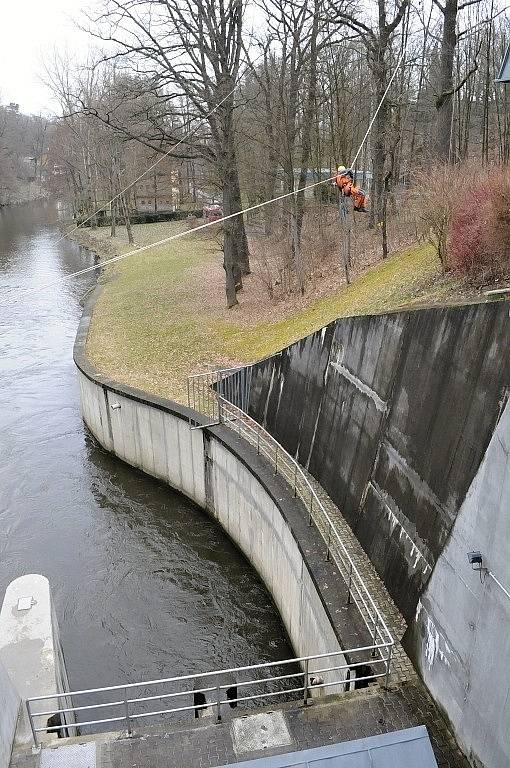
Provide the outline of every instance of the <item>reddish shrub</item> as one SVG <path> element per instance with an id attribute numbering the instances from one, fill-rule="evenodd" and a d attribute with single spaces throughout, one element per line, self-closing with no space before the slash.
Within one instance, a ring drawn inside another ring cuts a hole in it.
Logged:
<path id="1" fill-rule="evenodd" d="M 473 186 L 466 189 L 458 195 L 453 208 L 448 237 L 448 250 L 450 262 L 453 269 L 479 282 L 484 282 L 504 277 L 510 276 L 510 174 L 500 171 L 483 180 L 478 179 Z"/>

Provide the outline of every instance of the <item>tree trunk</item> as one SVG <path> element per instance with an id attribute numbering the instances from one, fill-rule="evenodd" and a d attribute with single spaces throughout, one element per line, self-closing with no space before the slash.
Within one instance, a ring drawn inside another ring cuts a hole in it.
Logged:
<path id="1" fill-rule="evenodd" d="M 317 74 L 317 63 L 318 57 L 317 42 L 319 26 L 319 0 L 315 0 L 313 22 L 310 41 L 309 70 L 306 99 L 304 107 L 301 129 L 301 164 L 298 185 L 298 190 L 302 190 L 306 186 L 310 163 L 312 139 L 312 130 L 316 108 Z M 301 237 L 304 213 L 304 207 L 305 197 L 304 192 L 299 192 L 296 198 L 295 220 L 296 232 L 296 241 L 295 248 L 300 252 Z M 298 278 L 300 290 L 304 294 L 304 277 L 305 269 L 299 252 L 299 261 L 301 268 Z"/>
<path id="2" fill-rule="evenodd" d="M 453 80 L 454 60 L 457 41 L 456 25 L 458 10 L 458 0 L 444 0 L 443 25 L 443 30 L 441 42 L 439 82 L 438 93 L 436 100 L 436 154 L 438 159 L 443 162 L 448 162 L 450 155 L 453 108 L 453 98 L 454 84 Z"/>
<path id="3" fill-rule="evenodd" d="M 237 255 L 235 244 L 234 219 L 223 222 L 223 248 L 224 260 L 223 264 L 225 272 L 227 306 L 229 309 L 238 304 L 237 295 L 237 275 L 236 277 L 237 265 L 236 263 Z M 223 203 L 223 211 L 224 215 L 229 215 L 232 211 L 231 186 L 225 178 L 223 185 L 222 199 Z"/>
<path id="4" fill-rule="evenodd" d="M 244 216 L 241 214 L 233 219 L 236 257 L 236 262 L 242 276 L 250 275 L 250 270 L 249 249 L 244 220 Z M 242 203 L 237 162 L 234 151 L 233 166 L 231 170 L 232 198 L 232 212 L 238 211 L 242 211 Z"/>

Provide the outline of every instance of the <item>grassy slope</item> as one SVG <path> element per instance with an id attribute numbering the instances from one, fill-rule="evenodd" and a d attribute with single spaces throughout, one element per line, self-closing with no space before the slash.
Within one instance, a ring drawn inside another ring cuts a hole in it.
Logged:
<path id="1" fill-rule="evenodd" d="M 383 312 L 410 305 L 424 298 L 429 302 L 442 299 L 451 293 L 450 281 L 438 280 L 438 265 L 430 246 L 422 245 L 395 255 L 364 274 L 354 283 L 339 290 L 327 298 L 318 300 L 283 319 L 247 324 L 235 310 L 229 313 L 215 311 L 198 296 L 193 284 L 198 272 L 196 266 L 206 270 L 219 260 L 210 241 L 191 235 L 173 243 L 135 256 L 108 268 L 103 292 L 96 305 L 88 341 L 88 353 L 97 367 L 118 380 L 175 399 L 183 400 L 186 376 L 204 363 L 250 362 L 270 354 L 340 316 Z M 173 231 L 177 231 L 181 224 L 172 224 Z"/>

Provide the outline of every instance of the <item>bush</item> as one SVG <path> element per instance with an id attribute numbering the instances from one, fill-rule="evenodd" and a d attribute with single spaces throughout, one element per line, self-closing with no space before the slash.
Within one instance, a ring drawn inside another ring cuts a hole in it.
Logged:
<path id="1" fill-rule="evenodd" d="M 444 272 L 448 271 L 450 267 L 448 244 L 448 238 L 451 226 L 453 213 L 459 188 L 465 189 L 465 177 L 468 173 L 467 166 L 457 167 L 440 165 L 430 166 L 423 170 L 416 172 L 413 179 L 413 197 L 417 212 L 417 233 L 430 242 L 434 247 L 441 263 Z"/>
<path id="2" fill-rule="evenodd" d="M 480 283 L 489 282 L 510 277 L 510 172 L 499 169 L 482 179 L 479 173 L 472 181 L 470 185 L 466 185 L 457 197 L 452 212 L 448 235 L 448 254 L 451 265 L 454 270 Z"/>

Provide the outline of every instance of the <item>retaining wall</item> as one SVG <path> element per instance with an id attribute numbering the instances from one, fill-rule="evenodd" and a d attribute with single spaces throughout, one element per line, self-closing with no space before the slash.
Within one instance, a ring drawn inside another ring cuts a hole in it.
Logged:
<path id="1" fill-rule="evenodd" d="M 265 583 L 277 606 L 297 656 L 305 656 L 341 650 L 340 639 L 335 631 L 327 605 L 307 564 L 306 558 L 289 522 L 290 504 L 295 508 L 299 501 L 291 498 L 280 478 L 274 477 L 270 469 L 249 445 L 239 440 L 228 428 L 218 427 L 190 430 L 189 417 L 201 420 L 199 415 L 177 404 L 113 382 L 96 371 L 87 360 L 84 350 L 93 298 L 82 318 L 75 346 L 75 362 L 78 367 L 83 420 L 99 443 L 124 461 L 169 484 L 212 514 L 253 565 Z M 306 513 L 303 509 L 302 516 L 306 527 Z"/>
<path id="2" fill-rule="evenodd" d="M 508 691 L 510 600 L 488 577 L 482 583 L 467 563 L 467 551 L 482 550 L 487 565 L 510 590 L 510 404 L 510 302 L 494 303 L 340 319 L 252 367 L 250 413 L 316 477 L 342 511 L 410 624 L 404 642 L 429 689 L 450 719 L 459 741 L 476 765 L 500 768 L 510 765 L 510 699 Z"/>
<path id="3" fill-rule="evenodd" d="M 510 590 L 510 405 L 508 404 L 496 428 L 482 463 L 464 500 L 450 536 L 418 605 L 415 622 L 410 626 L 408 642 L 414 645 L 415 657 L 419 660 L 420 672 L 430 691 L 448 713 L 459 739 L 472 759 L 494 768 L 505 768 L 510 765 L 510 700 L 508 680 L 508 668 L 510 661 L 510 599 L 489 576 L 474 572 L 468 564 L 467 552 L 477 549 L 482 552 L 484 566 L 490 569 L 506 589 Z"/>
<path id="4" fill-rule="evenodd" d="M 342 318 L 253 367 L 249 412 L 314 475 L 342 511 L 407 619 L 412 619 L 420 595 L 447 540 L 460 507 L 479 466 L 510 387 L 510 333 L 507 302 L 359 317 Z"/>

